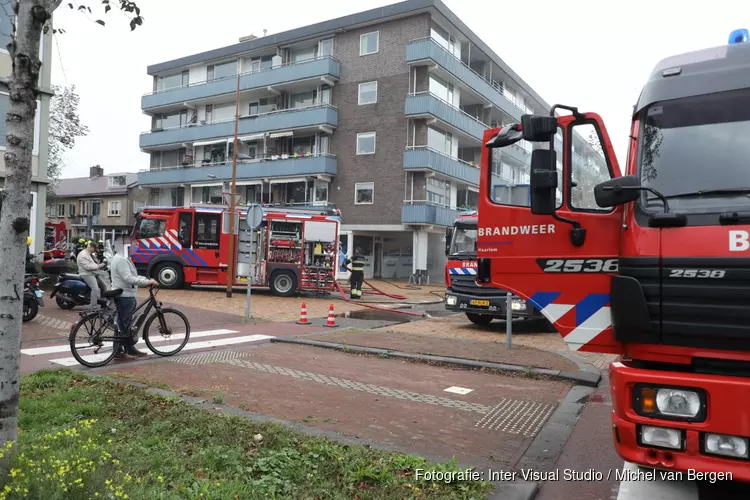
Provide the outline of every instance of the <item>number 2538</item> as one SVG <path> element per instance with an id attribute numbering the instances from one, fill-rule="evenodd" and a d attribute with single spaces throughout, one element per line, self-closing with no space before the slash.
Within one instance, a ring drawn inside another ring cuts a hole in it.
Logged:
<path id="1" fill-rule="evenodd" d="M 551 259 L 543 262 L 543 272 L 554 273 L 613 273 L 618 271 L 618 259 Z"/>

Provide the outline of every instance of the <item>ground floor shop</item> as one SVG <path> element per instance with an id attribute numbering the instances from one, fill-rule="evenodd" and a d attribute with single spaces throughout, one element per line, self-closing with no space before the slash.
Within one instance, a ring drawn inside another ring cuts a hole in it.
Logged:
<path id="1" fill-rule="evenodd" d="M 342 255 L 349 257 L 354 253 L 354 249 L 359 247 L 366 259 L 365 272 L 365 280 L 373 278 L 407 280 L 412 276 L 419 273 L 429 276 L 430 284 L 442 284 L 446 259 L 444 254 L 445 236 L 444 228 L 424 229 L 397 225 L 391 226 L 356 226 L 343 224 L 341 229 L 339 242 Z M 348 278 L 348 272 L 340 272 L 340 278 Z"/>

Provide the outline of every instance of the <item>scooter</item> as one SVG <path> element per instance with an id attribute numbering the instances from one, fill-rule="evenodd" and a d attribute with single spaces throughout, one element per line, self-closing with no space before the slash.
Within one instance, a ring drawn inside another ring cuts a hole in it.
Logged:
<path id="1" fill-rule="evenodd" d="M 44 307 L 43 293 L 37 285 L 48 278 L 39 278 L 35 276 L 26 275 L 24 281 L 23 312 L 22 321 L 27 322 L 33 320 L 38 314 L 39 307 Z"/>
<path id="2" fill-rule="evenodd" d="M 50 299 L 55 298 L 57 305 L 63 309 L 71 309 L 77 306 L 89 305 L 91 291 L 89 287 L 79 274 L 67 273 L 58 274 L 58 279 L 50 295 Z M 108 273 L 108 264 L 111 257 L 104 252 L 104 259 L 105 267 L 97 272 L 95 276 L 100 288 L 100 295 L 110 288 Z"/>

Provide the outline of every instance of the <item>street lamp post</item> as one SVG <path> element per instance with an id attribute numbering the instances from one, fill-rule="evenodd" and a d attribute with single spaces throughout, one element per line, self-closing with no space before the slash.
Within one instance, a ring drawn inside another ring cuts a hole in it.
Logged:
<path id="1" fill-rule="evenodd" d="M 235 272 L 235 236 L 236 230 L 235 226 L 236 194 L 237 145 L 238 141 L 239 110 L 240 100 L 240 82 L 241 72 L 238 65 L 237 74 L 236 103 L 234 137 L 232 174 L 230 203 L 229 210 L 229 231 L 230 235 L 229 242 L 228 268 L 226 294 L 227 299 L 232 297 Z"/>

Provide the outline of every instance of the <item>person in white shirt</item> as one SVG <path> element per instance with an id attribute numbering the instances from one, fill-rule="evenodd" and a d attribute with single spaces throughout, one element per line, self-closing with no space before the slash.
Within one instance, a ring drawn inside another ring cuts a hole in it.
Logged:
<path id="1" fill-rule="evenodd" d="M 90 289 L 90 300 L 88 305 L 88 309 L 92 309 L 96 307 L 100 294 L 99 284 L 97 280 L 97 272 L 106 265 L 102 263 L 98 263 L 93 259 L 92 254 L 97 250 L 95 244 L 90 240 L 87 246 L 77 256 L 77 263 L 79 274 Z"/>
<path id="2" fill-rule="evenodd" d="M 122 294 L 114 298 L 117 309 L 118 325 L 121 336 L 129 332 L 132 324 L 132 316 L 137 306 L 136 299 L 137 287 L 154 286 L 159 285 L 156 280 L 139 276 L 135 267 L 131 260 L 120 254 L 115 254 L 111 261 L 111 273 L 112 289 L 123 289 Z M 130 345 L 114 346 L 117 351 L 116 358 L 123 358 L 127 356 L 143 357 L 147 354 L 135 348 L 137 341 L 137 334 L 132 340 Z"/>

